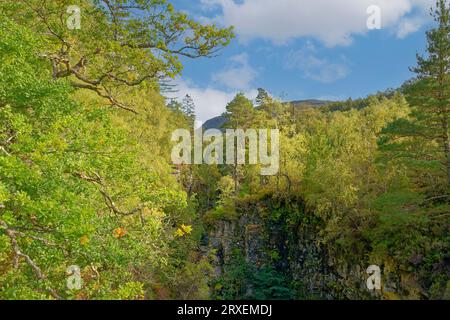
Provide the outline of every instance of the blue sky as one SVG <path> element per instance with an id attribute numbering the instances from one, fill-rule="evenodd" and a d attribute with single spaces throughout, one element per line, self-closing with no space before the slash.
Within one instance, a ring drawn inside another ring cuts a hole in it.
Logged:
<path id="1" fill-rule="evenodd" d="M 338 100 L 361 97 L 389 88 L 397 87 L 413 76 L 407 68 L 415 65 L 417 52 L 423 53 L 426 45 L 425 32 L 432 22 L 427 12 L 434 0 L 190 0 L 174 0 L 176 9 L 185 11 L 198 20 L 224 26 L 235 25 L 237 38 L 216 57 L 194 60 L 182 59 L 185 67 L 181 78 L 175 80 L 179 91 L 176 96 L 190 94 L 196 103 L 198 118 L 202 121 L 221 114 L 227 104 L 237 92 L 243 92 L 250 98 L 254 98 L 257 87 L 263 87 L 274 96 L 283 100 L 318 99 Z M 366 12 L 371 5 L 380 7 L 381 29 L 372 31 L 367 28 L 367 21 L 374 11 Z"/>

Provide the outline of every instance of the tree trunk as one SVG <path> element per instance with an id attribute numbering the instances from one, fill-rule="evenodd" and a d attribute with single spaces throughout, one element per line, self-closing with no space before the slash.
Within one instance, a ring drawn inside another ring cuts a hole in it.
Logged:
<path id="1" fill-rule="evenodd" d="M 449 127 L 448 118 L 446 114 L 444 115 L 443 124 L 443 130 L 444 136 L 443 134 L 444 143 L 444 147 L 446 160 L 447 168 L 447 184 L 448 192 L 450 189 L 450 141 L 448 131 L 449 131 Z"/>

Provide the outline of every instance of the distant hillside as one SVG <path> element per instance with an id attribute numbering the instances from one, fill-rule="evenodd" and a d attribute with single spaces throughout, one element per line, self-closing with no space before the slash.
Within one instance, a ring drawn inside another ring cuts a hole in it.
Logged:
<path id="1" fill-rule="evenodd" d="M 203 125 L 203 129 L 205 130 L 214 129 L 219 129 L 225 124 L 226 120 L 224 116 L 219 116 L 217 117 L 216 117 L 206 121 Z"/>
<path id="2" fill-rule="evenodd" d="M 284 103 L 286 104 L 290 104 L 297 108 L 309 108 L 307 107 L 317 108 L 325 106 L 330 104 L 334 102 L 330 101 L 320 100 L 313 99 L 310 99 L 306 100 L 301 100 L 289 102 Z M 211 119 L 207 121 L 203 124 L 203 128 L 204 130 L 215 129 L 219 129 L 223 126 L 226 121 L 225 117 L 223 116 L 219 116 Z"/>
<path id="3" fill-rule="evenodd" d="M 333 101 L 319 100 L 314 99 L 310 99 L 308 100 L 304 100 L 292 101 L 285 104 L 290 104 L 295 106 L 296 107 L 320 107 L 333 103 Z"/>

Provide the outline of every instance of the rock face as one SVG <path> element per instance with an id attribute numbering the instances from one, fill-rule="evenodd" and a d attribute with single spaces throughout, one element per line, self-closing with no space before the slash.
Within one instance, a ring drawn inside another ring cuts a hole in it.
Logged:
<path id="1" fill-rule="evenodd" d="M 339 296 L 330 290 L 330 283 L 337 281 L 338 277 L 332 274 L 327 265 L 326 256 L 311 234 L 306 234 L 295 242 L 287 240 L 284 234 L 268 230 L 263 223 L 250 214 L 246 214 L 237 221 L 219 221 L 210 235 L 210 246 L 217 252 L 216 267 L 216 277 L 221 276 L 224 271 L 224 267 L 230 260 L 235 249 L 243 253 L 246 262 L 258 267 L 268 263 L 275 265 L 276 269 L 291 276 L 292 280 L 302 284 L 301 295 L 312 298 L 333 299 Z M 274 262 L 270 256 L 270 252 L 278 252 L 280 257 Z"/>
<path id="2" fill-rule="evenodd" d="M 216 252 L 216 277 L 220 276 L 225 272 L 224 268 L 236 250 L 241 252 L 246 262 L 259 268 L 269 264 L 288 277 L 295 288 L 295 299 L 302 299 L 417 299 L 423 297 L 424 293 L 413 276 L 401 272 L 387 263 L 383 263 L 382 290 L 374 291 L 369 291 L 365 283 L 370 275 L 365 272 L 369 264 L 366 260 L 359 263 L 348 263 L 330 255 L 321 244 L 317 229 L 307 226 L 286 227 L 285 222 L 275 222 L 268 219 L 261 207 L 257 205 L 242 212 L 239 219 L 232 221 L 217 221 L 209 234 L 209 247 Z"/>
<path id="3" fill-rule="evenodd" d="M 217 260 L 221 266 L 230 261 L 233 250 L 238 249 L 245 253 L 245 258 L 247 262 L 257 265 L 261 265 L 267 258 L 265 254 L 266 243 L 264 239 L 264 227 L 256 214 L 247 214 L 242 216 L 238 221 L 218 221 L 214 229 L 210 232 L 209 241 L 210 245 L 217 253 Z"/>

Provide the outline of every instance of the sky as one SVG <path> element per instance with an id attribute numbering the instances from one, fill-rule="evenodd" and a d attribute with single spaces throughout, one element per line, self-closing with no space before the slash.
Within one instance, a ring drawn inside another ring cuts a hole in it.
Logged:
<path id="1" fill-rule="evenodd" d="M 178 92 L 171 95 L 180 99 L 187 94 L 191 95 L 197 107 L 196 111 L 198 120 L 203 121 L 222 114 L 227 104 L 239 92 L 245 93 L 248 98 L 254 99 L 258 88 L 264 88 L 274 97 L 286 101 L 310 99 L 340 100 L 363 97 L 376 92 L 398 87 L 405 81 L 414 76 L 408 69 L 416 64 L 416 53 L 424 54 L 426 46 L 425 31 L 433 25 L 429 10 L 436 0 L 172 0 L 176 9 L 187 12 L 192 18 L 205 23 L 214 23 L 219 26 L 235 26 L 236 38 L 214 58 L 191 59 L 183 58 L 184 70 L 181 76 L 174 81 Z M 373 26 L 380 20 L 380 28 L 368 29 L 368 23 Z"/>

